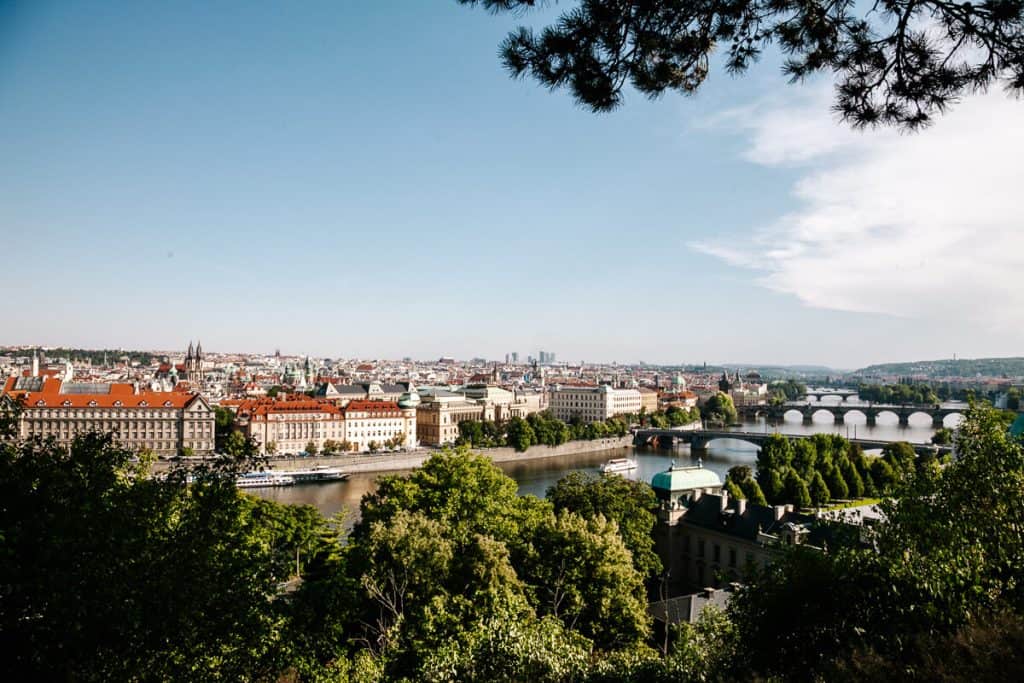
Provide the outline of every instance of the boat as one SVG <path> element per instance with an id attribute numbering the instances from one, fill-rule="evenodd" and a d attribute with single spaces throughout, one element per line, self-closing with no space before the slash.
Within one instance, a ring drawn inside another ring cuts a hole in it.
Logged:
<path id="1" fill-rule="evenodd" d="M 623 472 L 632 470 L 637 468 L 637 463 L 635 460 L 628 458 L 615 458 L 608 461 L 600 467 L 600 471 L 603 473 Z"/>
<path id="2" fill-rule="evenodd" d="M 239 475 L 236 479 L 236 484 L 238 488 L 256 488 L 290 486 L 296 482 L 290 475 L 278 472 L 266 471 L 253 471 Z"/>
<path id="3" fill-rule="evenodd" d="M 332 481 L 343 481 L 349 478 L 349 474 L 338 468 L 325 465 L 318 465 L 308 469 L 298 470 L 290 470 L 281 473 L 293 478 L 294 483 L 310 483 Z"/>

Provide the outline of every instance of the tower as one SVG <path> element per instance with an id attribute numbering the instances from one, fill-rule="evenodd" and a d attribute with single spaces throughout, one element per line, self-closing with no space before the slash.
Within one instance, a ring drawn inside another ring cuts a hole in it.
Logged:
<path id="1" fill-rule="evenodd" d="M 201 343 L 201 340 L 194 348 L 190 341 L 184 364 L 185 374 L 185 380 L 189 382 L 194 388 L 199 388 L 203 385 L 204 372 Z"/>

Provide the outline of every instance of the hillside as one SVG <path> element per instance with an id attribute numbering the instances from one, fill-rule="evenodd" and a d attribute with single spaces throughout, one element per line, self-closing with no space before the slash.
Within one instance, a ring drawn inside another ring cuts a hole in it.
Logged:
<path id="1" fill-rule="evenodd" d="M 930 378 L 951 377 L 1024 377 L 1024 357 L 1009 357 L 1007 358 L 951 359 L 905 362 L 891 363 L 872 365 L 853 372 L 851 375 L 864 377 L 891 376 L 921 376 Z"/>

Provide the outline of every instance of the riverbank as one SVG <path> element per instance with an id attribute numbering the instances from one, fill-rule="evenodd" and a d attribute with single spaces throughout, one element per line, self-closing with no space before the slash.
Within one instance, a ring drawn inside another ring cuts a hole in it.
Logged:
<path id="1" fill-rule="evenodd" d="M 328 455 L 305 457 L 275 458 L 269 461 L 271 469 L 282 471 L 307 469 L 315 465 L 338 467 L 349 473 L 373 473 L 414 469 L 422 466 L 427 459 L 440 451 L 436 449 L 422 449 L 404 453 Z M 552 458 L 588 453 L 620 451 L 632 447 L 632 435 L 592 440 L 574 441 L 556 446 L 535 445 L 520 453 L 509 447 L 499 448 L 475 448 L 473 452 L 479 452 L 496 463 L 519 462 Z M 159 472 L 169 470 L 175 463 L 166 461 L 158 461 L 154 466 L 154 471 Z"/>

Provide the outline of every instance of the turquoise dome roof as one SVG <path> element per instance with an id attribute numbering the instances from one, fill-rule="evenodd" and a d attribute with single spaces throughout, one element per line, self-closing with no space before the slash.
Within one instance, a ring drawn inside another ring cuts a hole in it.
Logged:
<path id="1" fill-rule="evenodd" d="M 651 484 L 653 489 L 671 492 L 679 492 L 688 490 L 721 487 L 722 483 L 717 474 L 701 466 L 691 467 L 672 466 L 667 470 L 656 474 L 653 478 Z"/>

